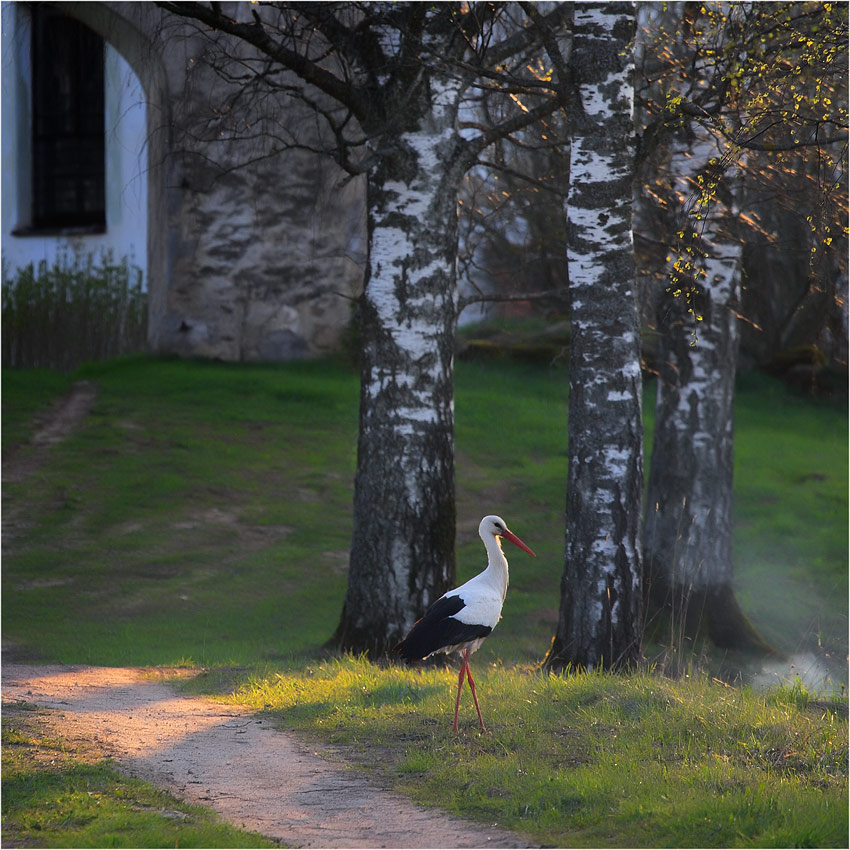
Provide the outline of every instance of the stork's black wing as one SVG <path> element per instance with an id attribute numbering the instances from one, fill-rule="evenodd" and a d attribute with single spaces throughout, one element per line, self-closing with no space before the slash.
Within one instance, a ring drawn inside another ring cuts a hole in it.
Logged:
<path id="1" fill-rule="evenodd" d="M 409 661 L 422 659 L 431 654 L 459 644 L 489 635 L 492 630 L 489 626 L 463 623 L 453 616 L 465 608 L 465 601 L 458 595 L 443 596 L 433 604 L 422 618 L 415 623 L 406 637 L 395 647 L 401 657 Z"/>

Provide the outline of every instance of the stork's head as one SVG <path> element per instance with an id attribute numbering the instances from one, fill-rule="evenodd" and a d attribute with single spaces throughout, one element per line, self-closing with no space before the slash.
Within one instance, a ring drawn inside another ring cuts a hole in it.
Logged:
<path id="1" fill-rule="evenodd" d="M 506 524 L 501 517 L 494 515 L 488 515 L 483 518 L 479 526 L 479 536 L 486 542 L 488 536 L 501 537 L 511 542 L 515 545 L 529 554 L 535 556 L 534 552 L 514 534 L 508 529 Z"/>

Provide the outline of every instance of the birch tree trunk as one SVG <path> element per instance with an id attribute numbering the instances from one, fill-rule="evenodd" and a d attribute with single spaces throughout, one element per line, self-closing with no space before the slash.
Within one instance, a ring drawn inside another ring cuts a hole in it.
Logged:
<path id="1" fill-rule="evenodd" d="M 636 25 L 632 3 L 575 3 L 571 68 L 580 88 L 582 112 L 571 112 L 570 190 L 567 202 L 571 319 L 570 389 L 568 435 L 569 445 L 565 558 L 558 626 L 543 668 L 557 672 L 572 665 L 589 669 L 618 667 L 637 660 L 640 650 L 641 558 L 638 544 L 642 493 L 642 440 L 639 320 L 631 226 L 634 157 L 632 41 Z"/>
<path id="2" fill-rule="evenodd" d="M 453 430 L 453 359 L 457 306 L 456 260 L 457 240 L 457 188 L 464 169 L 458 163 L 459 140 L 455 128 L 460 87 L 456 80 L 431 78 L 433 103 L 414 129 L 399 136 L 396 155 L 384 157 L 379 168 L 370 176 L 367 201 L 370 251 L 366 286 L 361 302 L 361 407 L 354 503 L 354 525 L 347 596 L 332 644 L 343 650 L 366 651 L 376 658 L 392 649 L 432 601 L 448 589 L 455 577 L 455 484 Z"/>
<path id="3" fill-rule="evenodd" d="M 722 153 L 706 129 L 693 124 L 686 137 L 674 140 L 671 150 L 671 173 L 676 176 L 674 194 L 681 208 L 691 210 L 691 223 L 681 231 L 692 252 L 677 258 L 669 291 L 657 301 L 658 355 L 658 381 L 655 427 L 644 533 L 644 552 L 647 563 L 647 587 L 652 604 L 666 608 L 670 614 L 668 651 L 674 668 L 687 659 L 680 658 L 684 639 L 694 639 L 705 631 L 718 647 L 764 651 L 768 649 L 742 613 L 735 598 L 732 584 L 733 402 L 740 332 L 739 323 L 743 245 L 734 232 L 735 205 L 740 189 L 733 176 L 723 180 L 712 164 L 721 160 Z"/>
<path id="4" fill-rule="evenodd" d="M 657 635 L 666 645 L 673 673 L 689 660 L 682 656 L 686 643 L 706 633 L 719 648 L 771 652 L 745 617 L 734 597 L 732 567 L 733 485 L 733 406 L 740 333 L 739 326 L 743 246 L 738 222 L 743 180 L 730 170 L 729 161 L 744 162 L 743 153 L 729 158 L 730 142 L 709 122 L 691 120 L 671 139 L 669 158 L 673 208 L 682 212 L 675 226 L 681 245 L 674 253 L 669 287 L 656 301 L 659 370 L 654 438 L 644 531 L 644 553 L 647 564 L 647 597 L 654 608 L 666 609 L 668 634 Z M 691 53 L 684 40 L 684 6 L 672 6 L 680 20 L 678 43 L 671 46 L 691 70 L 693 91 L 710 91 L 716 71 L 710 51 Z"/>

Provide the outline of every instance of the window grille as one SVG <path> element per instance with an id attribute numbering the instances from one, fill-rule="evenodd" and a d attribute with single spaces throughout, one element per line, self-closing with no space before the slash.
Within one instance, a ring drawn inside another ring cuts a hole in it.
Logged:
<path id="1" fill-rule="evenodd" d="M 32 227 L 36 229 L 82 229 L 90 231 L 105 229 L 104 42 L 95 32 L 80 22 L 45 4 L 33 3 L 32 7 L 32 128 L 33 206 Z"/>

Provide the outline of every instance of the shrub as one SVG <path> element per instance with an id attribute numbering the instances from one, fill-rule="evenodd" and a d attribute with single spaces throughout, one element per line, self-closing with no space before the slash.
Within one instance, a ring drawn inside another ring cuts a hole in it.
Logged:
<path id="1" fill-rule="evenodd" d="M 146 347 L 147 329 L 147 298 L 142 271 L 125 257 L 116 262 L 110 251 L 102 252 L 97 260 L 93 255 L 67 251 L 63 253 L 50 265 L 45 261 L 19 269 L 13 277 L 9 274 L 4 260 L 2 270 L 2 362 L 5 367 L 44 367 L 69 371 L 86 361 L 106 359 L 121 354 L 143 351 Z"/>

